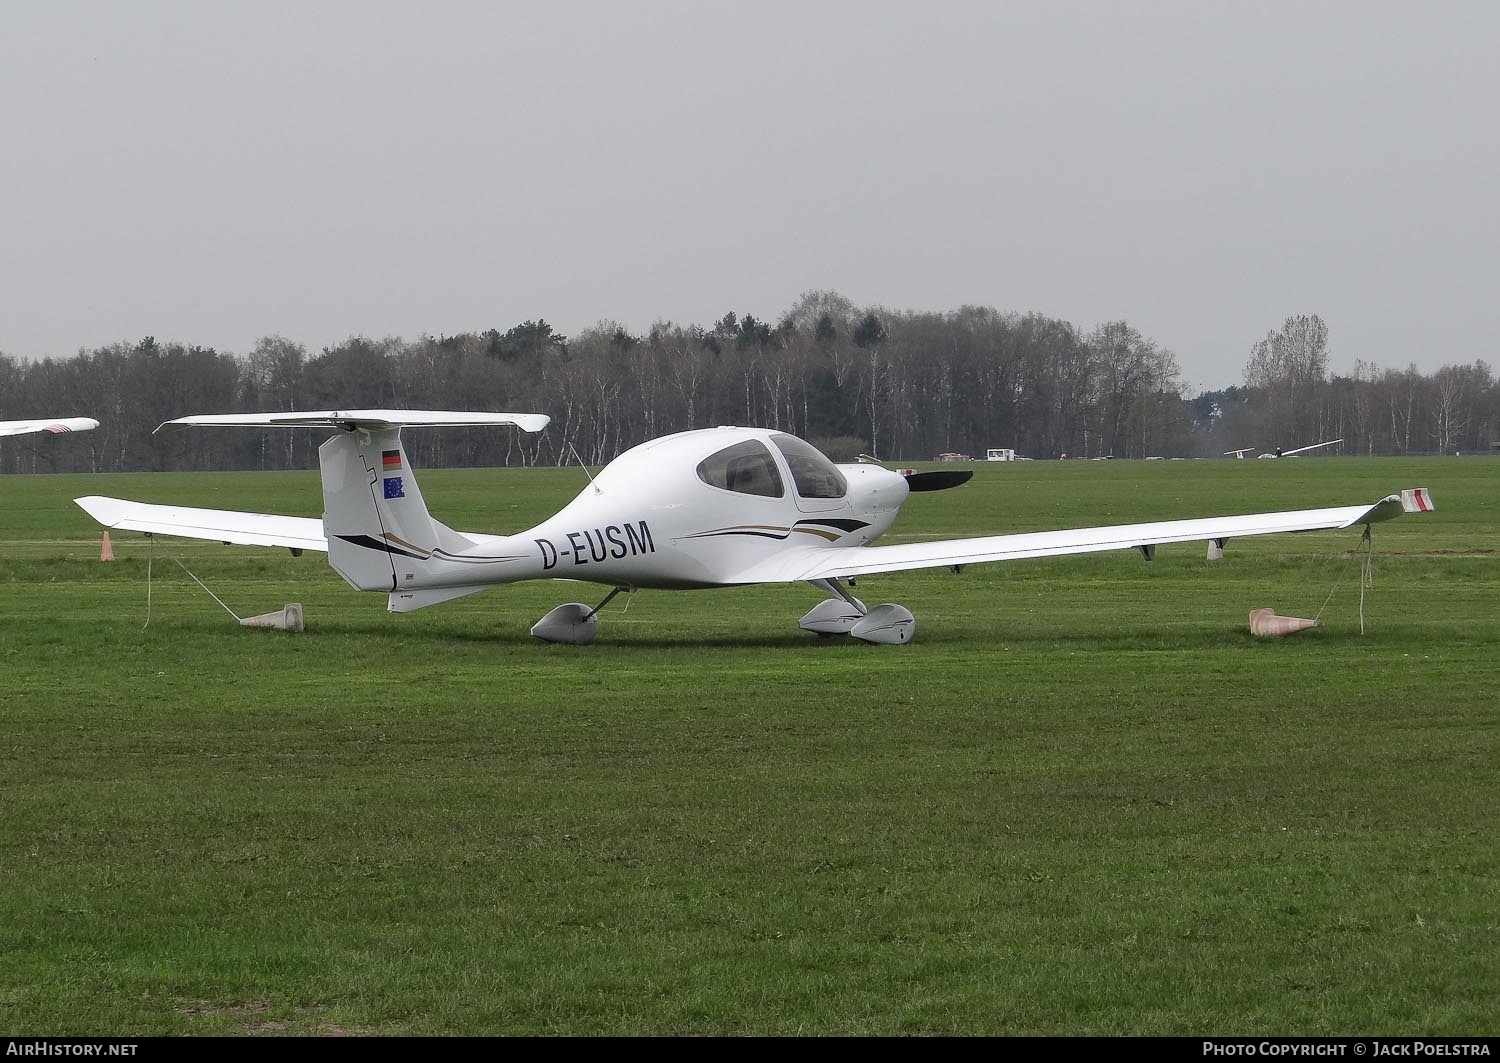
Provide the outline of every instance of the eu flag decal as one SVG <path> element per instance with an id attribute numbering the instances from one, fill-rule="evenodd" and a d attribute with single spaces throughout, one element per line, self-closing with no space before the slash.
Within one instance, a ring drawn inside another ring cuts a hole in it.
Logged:
<path id="1" fill-rule="evenodd" d="M 400 498 L 404 498 L 403 478 L 399 476 L 384 477 L 383 483 L 384 499 L 388 500 Z"/>

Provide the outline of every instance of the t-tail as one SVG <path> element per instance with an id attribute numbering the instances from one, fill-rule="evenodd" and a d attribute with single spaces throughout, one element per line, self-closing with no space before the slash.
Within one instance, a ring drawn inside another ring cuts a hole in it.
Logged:
<path id="1" fill-rule="evenodd" d="M 539 432 L 550 421 L 545 415 L 388 410 L 365 410 L 310 413 L 194 416 L 165 423 L 163 429 L 210 425 L 260 427 L 330 427 L 342 430 L 319 447 L 324 504 L 323 524 L 330 566 L 356 590 L 390 592 L 392 611 L 407 611 L 480 590 L 504 580 L 495 578 L 498 565 L 515 560 L 487 548 L 497 537 L 464 535 L 431 517 L 401 441 L 403 426 L 513 425 L 529 432 Z"/>

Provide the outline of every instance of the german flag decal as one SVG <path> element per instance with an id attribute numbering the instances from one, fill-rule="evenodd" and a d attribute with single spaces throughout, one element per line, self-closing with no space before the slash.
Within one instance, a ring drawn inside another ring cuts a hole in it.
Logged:
<path id="1" fill-rule="evenodd" d="M 388 450 L 382 452 L 382 462 L 383 472 L 387 474 L 400 472 L 402 464 L 400 450 Z"/>

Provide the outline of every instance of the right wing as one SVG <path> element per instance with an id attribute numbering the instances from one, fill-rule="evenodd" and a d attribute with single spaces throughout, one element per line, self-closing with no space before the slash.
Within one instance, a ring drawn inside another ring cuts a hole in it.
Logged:
<path id="1" fill-rule="evenodd" d="M 876 546 L 831 548 L 811 547 L 784 551 L 740 574 L 735 582 L 791 582 L 937 567 L 949 567 L 1135 548 L 1153 548 L 1158 544 L 1227 539 L 1300 531 L 1346 529 L 1391 519 L 1407 512 L 1427 512 L 1433 508 L 1427 489 L 1411 489 L 1367 505 L 1157 522 Z"/>
<path id="2" fill-rule="evenodd" d="M 102 496 L 86 496 L 73 500 L 103 527 L 242 545 L 282 547 L 294 550 L 328 551 L 322 519 L 150 504 Z"/>

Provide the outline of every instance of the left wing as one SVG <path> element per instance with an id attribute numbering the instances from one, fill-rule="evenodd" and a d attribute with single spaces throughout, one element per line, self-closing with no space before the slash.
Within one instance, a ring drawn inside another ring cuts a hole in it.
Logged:
<path id="1" fill-rule="evenodd" d="M 1388 520 L 1407 512 L 1426 512 L 1433 508 L 1426 489 L 1413 489 L 1383 499 L 1371 505 L 1159 522 L 1034 533 L 1025 533 L 876 547 L 828 548 L 810 547 L 784 553 L 740 574 L 744 582 L 786 582 L 853 576 L 902 570 L 953 566 L 1135 548 L 1147 548 L 1166 543 L 1226 539 L 1300 531 L 1342 529 Z"/>
<path id="2" fill-rule="evenodd" d="M 101 496 L 86 496 L 73 500 L 103 527 L 242 545 L 283 547 L 294 550 L 328 551 L 322 519 L 243 512 L 158 505 Z"/>
<path id="3" fill-rule="evenodd" d="M 250 512 L 160 505 L 104 496 L 84 496 L 73 500 L 104 528 L 238 545 L 282 547 L 295 551 L 327 552 L 327 540 L 322 519 Z M 459 532 L 479 545 L 496 542 L 506 537 L 474 532 Z"/>
<path id="4" fill-rule="evenodd" d="M 99 422 L 93 418 L 83 417 L 72 418 L 17 420 L 0 421 L 0 436 L 7 436 L 43 432 L 51 434 L 64 434 L 74 432 L 93 430 L 99 427 Z"/>

